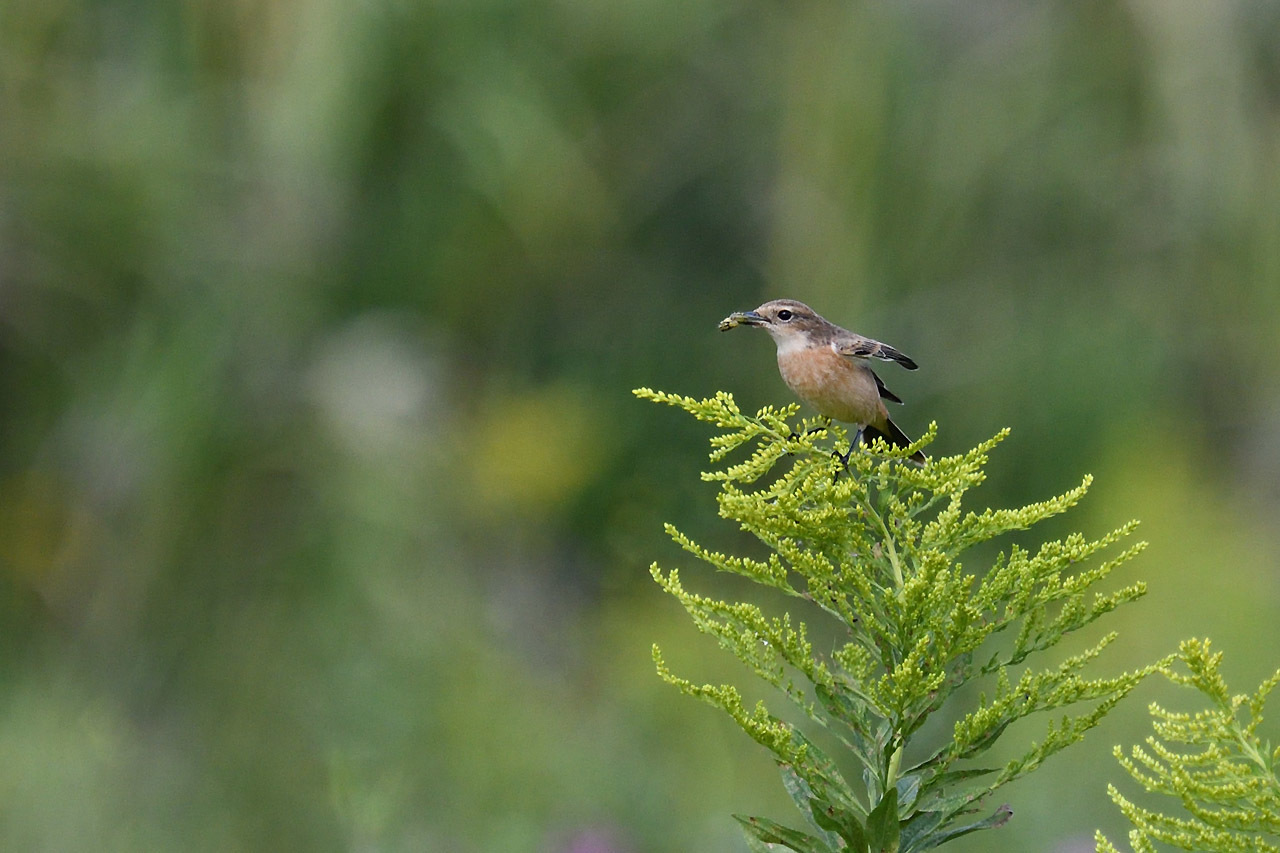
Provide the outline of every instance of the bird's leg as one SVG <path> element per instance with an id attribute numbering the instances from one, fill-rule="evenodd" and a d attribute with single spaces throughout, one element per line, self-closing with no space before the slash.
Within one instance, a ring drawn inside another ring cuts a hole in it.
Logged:
<path id="1" fill-rule="evenodd" d="M 849 441 L 849 450 L 845 450 L 845 455 L 841 457 L 840 453 L 836 453 L 836 459 L 840 460 L 840 464 L 849 467 L 849 457 L 854 455 L 854 448 L 859 446 L 863 441 L 863 430 L 859 429 Z"/>

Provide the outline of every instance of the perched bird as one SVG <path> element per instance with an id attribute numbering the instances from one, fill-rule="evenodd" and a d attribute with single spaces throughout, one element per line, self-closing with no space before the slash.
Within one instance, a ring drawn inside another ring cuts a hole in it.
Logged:
<path id="1" fill-rule="evenodd" d="M 720 323 L 720 331 L 726 331 L 740 325 L 758 326 L 767 330 L 776 343 L 778 365 L 782 378 L 795 394 L 826 417 L 855 425 L 857 432 L 850 446 L 850 452 L 862 438 L 882 437 L 888 444 L 899 447 L 909 446 L 911 441 L 890 418 L 882 399 L 902 403 L 883 383 L 867 363 L 872 357 L 895 362 L 910 370 L 918 369 L 914 361 L 893 347 L 861 336 L 831 323 L 804 304 L 793 300 L 780 299 L 767 302 L 753 311 L 735 312 Z M 926 457 L 918 450 L 910 459 L 922 464 Z"/>

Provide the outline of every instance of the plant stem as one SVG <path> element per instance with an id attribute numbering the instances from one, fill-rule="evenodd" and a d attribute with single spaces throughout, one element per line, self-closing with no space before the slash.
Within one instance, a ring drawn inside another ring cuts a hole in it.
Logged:
<path id="1" fill-rule="evenodd" d="M 883 543 L 891 565 L 895 586 L 895 593 L 901 592 L 904 582 L 903 576 L 895 545 L 886 523 L 880 514 L 867 501 L 862 504 L 874 519 L 883 535 Z"/>
<path id="2" fill-rule="evenodd" d="M 886 792 L 892 787 L 896 785 L 902 757 L 903 750 L 903 746 L 899 745 L 892 754 L 888 765 L 884 789 Z"/>

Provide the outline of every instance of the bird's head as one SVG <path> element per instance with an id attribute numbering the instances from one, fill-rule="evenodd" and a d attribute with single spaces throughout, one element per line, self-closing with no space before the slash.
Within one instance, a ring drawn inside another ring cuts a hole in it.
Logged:
<path id="1" fill-rule="evenodd" d="M 805 304 L 794 300 L 780 299 L 767 302 L 752 311 L 732 313 L 719 324 L 720 331 L 726 331 L 740 325 L 758 326 L 766 329 L 780 346 L 790 342 L 801 342 L 807 340 L 809 334 L 821 328 L 827 322 Z"/>

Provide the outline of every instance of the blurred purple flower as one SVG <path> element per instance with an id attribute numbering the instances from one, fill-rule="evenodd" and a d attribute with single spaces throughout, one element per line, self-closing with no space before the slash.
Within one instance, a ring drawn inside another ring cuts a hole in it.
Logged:
<path id="1" fill-rule="evenodd" d="M 626 853 L 627 848 L 616 839 L 616 834 L 604 828 L 594 827 L 580 830 L 573 834 L 564 848 L 564 853 Z"/>

